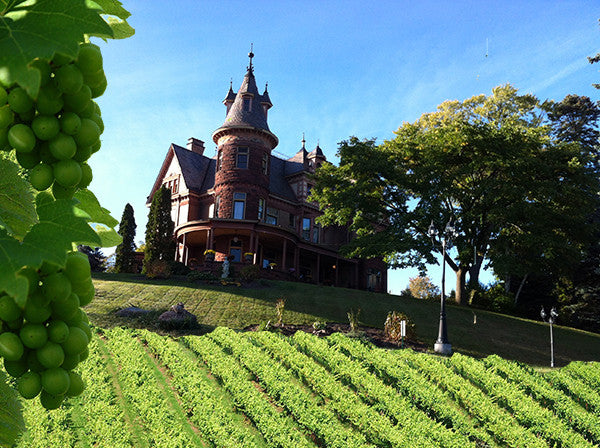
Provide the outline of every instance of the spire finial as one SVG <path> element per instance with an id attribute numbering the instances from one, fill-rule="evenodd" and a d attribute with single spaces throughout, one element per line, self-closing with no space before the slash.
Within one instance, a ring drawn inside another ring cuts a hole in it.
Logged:
<path id="1" fill-rule="evenodd" d="M 268 90 L 268 82 L 266 82 L 265 87 L 265 94 Z"/>
<path id="2" fill-rule="evenodd" d="M 248 69 L 251 73 L 253 70 L 252 60 L 254 56 L 253 49 L 253 43 L 251 43 L 251 49 L 249 53 L 248 52 L 249 60 L 249 64 Z"/>
<path id="3" fill-rule="evenodd" d="M 230 89 L 232 89 L 232 76 L 230 79 Z"/>
<path id="4" fill-rule="evenodd" d="M 303 131 L 302 140 L 302 148 L 305 149 L 305 134 Z"/>

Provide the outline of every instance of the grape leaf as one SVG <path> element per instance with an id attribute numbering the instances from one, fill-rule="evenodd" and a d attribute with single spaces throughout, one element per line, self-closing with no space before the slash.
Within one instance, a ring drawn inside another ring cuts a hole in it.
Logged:
<path id="1" fill-rule="evenodd" d="M 25 265 L 36 267 L 40 267 L 42 261 L 39 255 L 33 250 L 24 250 L 21 243 L 11 236 L 7 234 L 6 230 L 0 228 L 0 291 L 4 291 L 11 296 L 20 307 L 24 307 L 28 292 L 28 281 L 23 277 L 15 275 Z"/>
<path id="2" fill-rule="evenodd" d="M 117 226 L 119 222 L 111 216 L 109 211 L 101 206 L 98 200 L 93 193 L 87 189 L 83 189 L 76 192 L 74 197 L 80 202 L 75 206 L 87 213 L 90 217 L 90 222 L 95 223 L 101 223 L 106 225 L 109 227 L 113 227 Z"/>
<path id="3" fill-rule="evenodd" d="M 0 447 L 12 447 L 19 435 L 25 431 L 25 424 L 22 411 L 22 407 L 16 391 L 7 384 L 7 375 L 0 369 Z"/>
<path id="4" fill-rule="evenodd" d="M 0 157 L 0 226 L 5 228 L 9 234 L 11 234 L 21 240 L 27 232 L 37 221 L 37 216 L 30 184 L 19 175 L 19 168 L 14 162 Z"/>
<path id="5" fill-rule="evenodd" d="M 105 19 L 111 28 L 113 32 L 113 39 L 124 39 L 132 36 L 135 34 L 135 30 L 124 20 L 119 19 L 114 17 L 106 17 Z M 105 35 L 101 37 L 106 37 Z"/>
<path id="6" fill-rule="evenodd" d="M 112 29 L 100 16 L 101 10 L 94 2 L 82 0 L 29 0 L 12 6 L 0 18 L 0 82 L 7 86 L 17 83 L 26 90 L 31 97 L 37 98 L 41 76 L 38 70 L 28 66 L 35 58 L 52 59 L 56 52 L 75 58 L 78 51 L 78 43 L 84 40 L 84 34 L 99 34 L 112 36 Z"/>
<path id="7" fill-rule="evenodd" d="M 100 224 L 95 226 L 95 230 L 103 243 L 98 247 L 112 247 L 117 246 L 122 243 L 122 236 L 117 233 L 113 228 L 108 228 Z"/>
<path id="8" fill-rule="evenodd" d="M 102 10 L 103 13 L 109 15 L 116 16 L 122 19 L 127 19 L 131 14 L 125 9 L 123 7 L 121 2 L 117 0 L 94 0 L 96 4 L 98 4 Z"/>

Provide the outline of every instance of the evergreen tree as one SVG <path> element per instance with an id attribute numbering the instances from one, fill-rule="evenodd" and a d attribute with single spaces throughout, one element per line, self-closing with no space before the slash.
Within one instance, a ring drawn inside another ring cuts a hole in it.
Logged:
<path id="1" fill-rule="evenodd" d="M 173 238 L 174 224 L 171 218 L 171 190 L 163 185 L 154 195 L 151 205 L 146 230 L 146 247 L 144 259 L 144 274 L 147 270 L 149 265 L 154 262 L 160 260 L 168 262 L 174 260 L 175 252 L 175 242 Z"/>
<path id="2" fill-rule="evenodd" d="M 136 225 L 134 215 L 134 211 L 131 205 L 127 203 L 124 209 L 118 232 L 123 237 L 123 242 L 117 247 L 116 251 L 115 272 L 126 272 L 130 273 L 134 272 L 135 260 L 135 251 L 136 247 L 134 242 L 136 230 Z"/>
<path id="3" fill-rule="evenodd" d="M 107 258 L 99 247 L 93 248 L 89 246 L 79 245 L 77 250 L 87 255 L 89 260 L 90 266 L 92 272 L 104 272 L 106 269 L 106 262 Z"/>

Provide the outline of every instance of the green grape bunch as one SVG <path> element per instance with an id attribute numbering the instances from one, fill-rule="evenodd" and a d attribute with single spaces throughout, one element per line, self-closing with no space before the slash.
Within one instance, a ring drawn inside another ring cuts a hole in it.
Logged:
<path id="1" fill-rule="evenodd" d="M 0 87 L 0 150 L 10 151 L 15 149 L 17 162 L 27 171 L 30 183 L 38 192 L 50 189 L 56 199 L 70 199 L 78 189 L 86 188 L 92 182 L 92 170 L 86 161 L 100 149 L 100 136 L 104 129 L 99 106 L 93 99 L 103 94 L 107 85 L 101 52 L 98 46 L 90 43 L 81 43 L 77 57 L 73 60 L 59 53 L 50 61 L 36 59 L 31 65 L 41 73 L 41 87 L 37 98 L 31 98 L 24 89 L 16 85 L 8 88 Z"/>
<path id="2" fill-rule="evenodd" d="M 10 296 L 0 292 L 0 357 L 4 358 L 4 367 L 7 373 L 15 378 L 18 392 L 26 399 L 32 399 L 38 396 L 42 405 L 48 410 L 58 408 L 66 397 L 78 396 L 84 391 L 84 383 L 81 377 L 75 370 L 80 362 L 88 357 L 88 345 L 92 337 L 87 315 L 81 308 L 91 302 L 94 292 L 89 261 L 85 254 L 76 251 L 68 253 L 64 269 L 46 262 L 37 270 L 30 267 L 23 268 L 18 275 L 23 276 L 29 284 L 29 293 L 24 308 L 20 308 Z"/>

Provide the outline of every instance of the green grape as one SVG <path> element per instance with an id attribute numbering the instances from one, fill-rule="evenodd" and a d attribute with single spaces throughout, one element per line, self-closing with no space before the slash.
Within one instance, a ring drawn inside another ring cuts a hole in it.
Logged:
<path id="1" fill-rule="evenodd" d="M 50 140 L 56 136 L 57 136 L 60 130 L 60 124 L 58 119 L 54 116 L 43 115 L 39 115 L 33 119 L 31 126 L 32 129 L 37 138 L 41 140 Z"/>
<path id="2" fill-rule="evenodd" d="M 14 321 L 21 316 L 21 311 L 14 301 L 9 295 L 4 295 L 0 297 L 0 319 L 6 322 Z"/>
<path id="3" fill-rule="evenodd" d="M 25 90 L 19 87 L 15 87 L 17 88 L 12 89 L 8 95 L 8 103 L 13 111 L 20 114 L 25 113 L 33 108 L 33 101 L 26 92 Z"/>
<path id="4" fill-rule="evenodd" d="M 61 267 L 53 263 L 46 261 L 44 261 L 40 267 L 39 271 L 42 276 L 47 276 L 55 273 L 59 271 Z M 43 198 L 44 204 L 52 203 L 54 200 L 50 195 L 41 193 L 37 195 L 36 201 L 40 202 L 40 198 Z"/>
<path id="5" fill-rule="evenodd" d="M 71 355 L 80 354 L 87 346 L 89 342 L 88 338 L 85 332 L 81 328 L 74 326 L 69 326 L 69 335 L 66 341 L 63 343 L 61 345 L 66 355 Z"/>
<path id="6" fill-rule="evenodd" d="M 95 293 L 95 289 L 90 278 L 89 284 L 83 290 L 79 291 L 78 296 L 80 300 L 80 306 L 84 307 L 85 306 L 89 304 L 93 300 Z"/>
<path id="7" fill-rule="evenodd" d="M 67 254 L 67 258 L 63 274 L 64 273 L 66 275 L 73 285 L 73 289 L 77 295 L 76 285 L 91 278 L 91 267 L 87 255 L 78 251 L 72 251 Z"/>
<path id="8" fill-rule="evenodd" d="M 59 367 L 50 368 L 43 372 L 42 372 L 41 376 L 42 388 L 47 392 L 53 395 L 62 395 L 66 393 L 69 388 L 70 384 L 70 380 L 69 375 L 66 370 Z"/>
<path id="9" fill-rule="evenodd" d="M 101 134 L 104 132 L 104 124 L 102 119 L 98 114 L 94 113 L 91 118 L 98 126 Z"/>
<path id="10" fill-rule="evenodd" d="M 62 346 L 54 342 L 48 341 L 44 346 L 36 350 L 36 354 L 37 358 L 42 365 L 47 368 L 59 367 L 63 363 L 65 355 Z"/>
<path id="11" fill-rule="evenodd" d="M 72 397 L 79 396 L 84 391 L 85 387 L 83 380 L 79 374 L 75 372 L 68 372 L 70 381 L 70 386 L 66 393 L 67 396 Z"/>
<path id="12" fill-rule="evenodd" d="M 39 324 L 45 322 L 51 315 L 51 308 L 47 305 L 43 305 L 39 306 L 35 304 L 31 301 L 28 301 L 26 305 L 24 310 L 23 315 L 27 322 L 32 323 Z"/>
<path id="13" fill-rule="evenodd" d="M 47 329 L 49 340 L 53 342 L 61 344 L 61 343 L 65 342 L 69 334 L 69 327 L 64 321 L 60 320 L 52 320 L 48 325 Z"/>
<path id="14" fill-rule="evenodd" d="M 6 322 L 7 327 L 11 330 L 18 330 L 22 327 L 23 323 L 23 316 L 20 317 L 13 321 Z"/>
<path id="15" fill-rule="evenodd" d="M 92 153 L 92 146 L 88 146 L 82 147 L 83 146 L 78 146 L 76 154 L 73 157 L 73 159 L 79 162 L 84 162 L 88 160 L 91 157 Z"/>
<path id="16" fill-rule="evenodd" d="M 17 275 L 25 277 L 28 281 L 30 294 L 38 288 L 39 284 L 39 276 L 37 272 L 34 268 L 30 267 L 24 267 L 19 271 Z"/>
<path id="17" fill-rule="evenodd" d="M 92 92 L 88 86 L 84 84 L 81 89 L 77 92 L 73 94 L 67 94 L 63 95 L 64 104 L 63 108 L 67 111 L 78 113 L 84 110 L 87 105 L 91 100 L 92 96 Z"/>
<path id="18" fill-rule="evenodd" d="M 63 108 L 64 102 L 60 91 L 50 82 L 47 86 L 41 88 L 39 92 L 36 104 L 36 108 L 39 113 L 45 115 L 53 115 L 58 113 Z"/>
<path id="19" fill-rule="evenodd" d="M 40 402 L 43 407 L 47 410 L 53 410 L 58 409 L 64 400 L 64 395 L 60 395 L 56 396 L 48 393 L 44 390 L 42 390 L 40 396 Z"/>
<path id="20" fill-rule="evenodd" d="M 53 59 L 52 60 L 52 65 L 55 67 L 59 67 L 68 64 L 73 61 L 73 58 L 67 55 L 60 53 L 55 53 L 55 55 Z"/>
<path id="21" fill-rule="evenodd" d="M 29 323 L 24 325 L 21 329 L 19 333 L 20 338 L 24 346 L 31 349 L 35 349 L 40 348 L 44 346 L 48 340 L 48 337 L 46 329 L 43 325 L 39 324 L 33 324 Z"/>
<path id="22" fill-rule="evenodd" d="M 11 110 L 9 105 L 4 105 L 0 107 L 0 128 L 8 128 L 14 121 L 14 112 Z"/>
<path id="23" fill-rule="evenodd" d="M 88 339 L 88 341 L 91 341 L 92 337 L 92 332 L 90 327 L 89 324 L 83 321 L 80 321 L 80 322 L 76 324 L 76 326 L 84 331 Z"/>
<path id="24" fill-rule="evenodd" d="M 40 86 L 42 87 L 48 84 L 51 78 L 51 70 L 48 62 L 40 59 L 35 59 L 30 65 L 30 66 L 39 70 L 41 77 Z"/>
<path id="25" fill-rule="evenodd" d="M 27 365 L 28 369 L 33 372 L 38 372 L 38 373 L 43 371 L 47 368 L 45 366 L 41 364 L 37 356 L 37 352 L 36 350 L 32 350 L 26 355 Z"/>
<path id="26" fill-rule="evenodd" d="M 93 175 L 91 167 L 86 163 L 81 163 L 82 175 L 81 181 L 78 185 L 78 189 L 83 189 L 87 188 L 93 179 Z"/>
<path id="27" fill-rule="evenodd" d="M 104 77 L 100 84 L 91 88 L 91 98 L 96 98 L 102 95 L 105 91 L 107 87 L 107 81 L 105 77 Z"/>
<path id="28" fill-rule="evenodd" d="M 100 48 L 96 45 L 89 43 L 85 43 L 80 45 L 78 57 L 76 63 L 80 69 L 84 73 L 94 73 L 102 69 L 103 64 L 103 60 Z"/>
<path id="29" fill-rule="evenodd" d="M 61 272 L 57 272 L 48 276 L 43 280 L 42 289 L 43 294 L 52 301 L 56 301 L 57 302 L 66 300 L 70 295 L 72 291 L 71 283 L 68 277 Z"/>
<path id="30" fill-rule="evenodd" d="M 24 123 L 28 124 L 33 120 L 36 115 L 36 111 L 32 108 L 26 112 L 18 114 L 19 120 Z"/>
<path id="31" fill-rule="evenodd" d="M 100 148 L 101 146 L 101 142 L 102 141 L 98 140 L 91 146 L 92 154 L 96 153 Z"/>
<path id="32" fill-rule="evenodd" d="M 17 361 L 23 356 L 24 352 L 24 347 L 19 337 L 15 333 L 7 332 L 0 334 L 0 356 L 4 357 L 6 360 L 13 361 Z M 87 338 L 84 333 L 82 329 L 76 328 L 83 334 L 84 338 Z"/>
<path id="33" fill-rule="evenodd" d="M 61 117 L 60 122 L 60 126 L 63 133 L 72 136 L 80 132 L 81 127 L 81 120 L 79 116 L 73 112 L 65 112 Z"/>
<path id="34" fill-rule="evenodd" d="M 79 354 L 79 358 L 80 362 L 82 362 L 86 360 L 89 356 L 89 348 L 86 346 L 84 350 Z"/>
<path id="35" fill-rule="evenodd" d="M 47 307 L 50 303 L 50 298 L 44 295 L 41 286 L 38 286 L 37 288 L 30 290 L 28 299 L 28 303 L 35 305 L 37 307 Z"/>
<path id="36" fill-rule="evenodd" d="M 50 150 L 49 142 L 45 141 L 41 141 L 38 145 L 38 151 L 41 161 L 42 162 L 48 165 L 51 165 L 58 161 L 52 154 Z"/>
<path id="37" fill-rule="evenodd" d="M 66 188 L 72 188 L 78 185 L 82 178 L 82 171 L 81 167 L 77 161 L 70 159 L 62 160 L 53 165 L 53 173 L 56 180 L 60 185 Z"/>
<path id="38" fill-rule="evenodd" d="M 17 389 L 23 398 L 27 399 L 31 399 L 37 396 L 41 392 L 42 388 L 41 376 L 35 372 L 28 372 L 23 375 L 19 379 L 17 383 Z"/>
<path id="39" fill-rule="evenodd" d="M 80 70 L 73 64 L 69 64 L 58 68 L 55 72 L 55 79 L 58 89 L 64 93 L 69 94 L 74 94 L 80 90 L 83 84 L 83 76 Z"/>
<path id="40" fill-rule="evenodd" d="M 93 116 L 92 115 L 96 113 L 95 106 L 95 102 L 91 101 L 86 105 L 86 106 L 78 115 L 82 118 L 90 118 Z"/>
<path id="41" fill-rule="evenodd" d="M 0 87 L 0 106 L 2 106 L 6 104 L 8 99 L 8 94 L 6 90 L 1 86 Z"/>
<path id="42" fill-rule="evenodd" d="M 64 187 L 57 182 L 54 182 L 52 186 L 52 193 L 56 199 L 72 199 L 76 191 L 76 188 L 70 188 Z"/>
<path id="43" fill-rule="evenodd" d="M 98 125 L 91 119 L 85 118 L 81 120 L 81 128 L 79 133 L 73 137 L 78 146 L 89 146 L 95 143 L 98 139 L 100 135 L 100 129 Z"/>
<path id="44" fill-rule="evenodd" d="M 56 159 L 60 160 L 64 160 L 71 159 L 75 154 L 77 150 L 77 145 L 72 137 L 61 132 L 60 131 L 56 137 L 49 141 L 49 148 L 51 153 Z"/>
<path id="45" fill-rule="evenodd" d="M 23 168 L 27 169 L 31 169 L 40 163 L 40 159 L 39 152 L 34 150 L 35 151 L 27 152 L 28 153 L 18 152 L 16 154 L 16 158 L 18 162 Z"/>
<path id="46" fill-rule="evenodd" d="M 13 377 L 18 378 L 22 376 L 28 370 L 27 359 L 25 353 L 19 360 L 13 361 L 4 360 L 4 367 L 7 373 Z"/>
<path id="47" fill-rule="evenodd" d="M 36 139 L 34 134 L 31 128 L 24 124 L 16 124 L 11 126 L 8 133 L 8 139 L 11 146 L 18 152 L 31 152 L 34 148 L 36 143 Z"/>
<path id="48" fill-rule="evenodd" d="M 84 73 L 84 83 L 88 85 L 91 89 L 102 85 L 106 79 L 105 74 L 103 68 L 97 71 L 92 73 Z"/>
<path id="49" fill-rule="evenodd" d="M 78 354 L 74 355 L 65 355 L 65 358 L 63 362 L 60 367 L 66 370 L 73 370 L 79 364 L 80 360 L 80 356 L 81 355 Z"/>
<path id="50" fill-rule="evenodd" d="M 31 184 L 36 190 L 41 191 L 48 189 L 54 181 L 53 168 L 49 165 L 44 163 L 40 163 L 31 169 L 29 173 L 29 180 Z"/>
<path id="51" fill-rule="evenodd" d="M 0 151 L 10 151 L 11 149 L 8 140 L 8 129 L 6 128 L 0 128 Z"/>
<path id="52" fill-rule="evenodd" d="M 52 317 L 56 319 L 63 319 L 68 320 L 74 317 L 79 310 L 79 299 L 77 295 L 72 292 L 67 299 L 63 301 L 55 301 L 51 303 L 51 307 L 53 311 Z"/>

